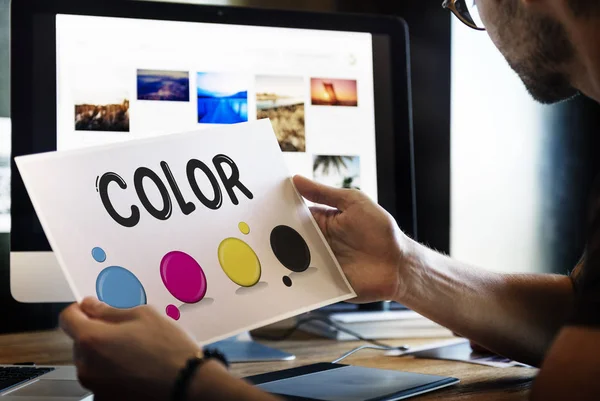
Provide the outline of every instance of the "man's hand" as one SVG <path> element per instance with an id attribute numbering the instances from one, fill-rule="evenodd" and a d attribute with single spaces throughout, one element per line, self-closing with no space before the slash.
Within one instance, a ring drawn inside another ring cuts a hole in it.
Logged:
<path id="1" fill-rule="evenodd" d="M 294 176 L 294 183 L 299 193 L 308 200 L 318 204 L 330 206 L 336 209 L 317 206 L 311 207 L 312 213 L 357 295 L 353 302 L 361 303 L 385 300 L 400 300 L 405 289 L 401 278 L 402 266 L 408 262 L 411 248 L 413 243 L 399 228 L 391 215 L 364 194 L 356 190 L 334 188 L 319 184 L 300 176 Z"/>
<path id="2" fill-rule="evenodd" d="M 395 300 L 422 315 L 473 341 L 492 352 L 533 365 L 539 364 L 571 307 L 573 290 L 570 278 L 561 275 L 521 274 L 503 274 L 476 268 L 452 259 L 417 243 L 403 234 L 389 214 L 359 191 L 333 188 L 296 176 L 293 181 L 300 194 L 310 201 L 335 208 L 313 207 L 312 213 L 332 249 L 349 281 L 358 295 L 354 302 L 369 302 L 381 300 Z"/>
<path id="3" fill-rule="evenodd" d="M 94 401 L 131 401 L 135 400 L 154 401 L 171 399 L 174 383 L 179 372 L 185 365 L 187 360 L 195 356 L 200 350 L 193 339 L 189 336 L 172 321 L 148 306 L 143 306 L 125 310 L 113 308 L 92 298 L 85 298 L 82 303 L 69 306 L 61 315 L 61 326 L 74 341 L 74 357 L 80 383 L 94 393 Z M 210 360 L 202 364 L 189 380 L 186 400 L 199 400 L 278 401 L 276 397 L 263 392 L 244 381 L 234 378 L 218 361 Z"/>
<path id="4" fill-rule="evenodd" d="M 74 357 L 79 379 L 83 386 L 94 392 L 96 400 L 132 400 L 136 399 L 153 400 L 168 400 L 174 383 L 179 370 L 185 366 L 186 361 L 200 351 L 194 340 L 172 322 L 163 317 L 151 307 L 143 306 L 125 310 L 113 308 L 92 298 L 85 298 L 82 303 L 69 306 L 61 315 L 60 323 L 65 332 L 74 339 Z"/>

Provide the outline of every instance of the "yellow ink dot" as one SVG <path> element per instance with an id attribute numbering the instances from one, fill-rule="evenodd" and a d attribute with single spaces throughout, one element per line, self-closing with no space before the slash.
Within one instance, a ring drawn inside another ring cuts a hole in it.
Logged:
<path id="1" fill-rule="evenodd" d="M 242 233 L 245 235 L 249 234 L 250 230 L 250 228 L 248 224 L 244 222 L 240 222 L 238 225 L 238 227 L 241 233 Z"/>
<path id="2" fill-rule="evenodd" d="M 259 259 L 252 248 L 243 241 L 237 238 L 226 238 L 220 244 L 218 250 L 218 257 L 220 265 L 227 276 L 235 283 L 244 287 L 250 287 L 254 285 L 260 280 L 261 272 L 261 267 Z"/>

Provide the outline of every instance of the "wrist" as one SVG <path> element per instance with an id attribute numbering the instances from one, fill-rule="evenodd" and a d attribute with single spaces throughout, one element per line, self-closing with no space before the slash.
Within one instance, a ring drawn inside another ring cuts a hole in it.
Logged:
<path id="1" fill-rule="evenodd" d="M 192 389 L 201 377 L 203 383 L 204 375 L 210 374 L 215 367 L 212 366 L 220 366 L 226 370 L 228 362 L 224 355 L 216 349 L 206 349 L 198 351 L 194 356 L 187 359 L 184 366 L 180 368 L 172 388 L 171 401 L 183 401 L 195 398 L 190 396 Z"/>
<path id="2" fill-rule="evenodd" d="M 398 274 L 398 284 L 396 292 L 394 295 L 393 300 L 402 304 L 406 305 L 419 277 L 423 275 L 425 268 L 426 253 L 431 251 L 430 249 L 405 235 L 400 244 L 400 257 L 396 267 Z"/>
<path id="3" fill-rule="evenodd" d="M 214 359 L 209 359 L 200 366 L 198 368 L 190 379 L 187 395 L 183 401 L 204 400 L 217 399 L 212 397 L 215 385 L 223 376 L 229 376 L 226 367 L 220 362 Z"/>

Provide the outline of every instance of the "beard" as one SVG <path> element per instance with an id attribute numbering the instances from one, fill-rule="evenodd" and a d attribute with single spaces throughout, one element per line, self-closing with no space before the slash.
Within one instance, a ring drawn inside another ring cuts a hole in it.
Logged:
<path id="1" fill-rule="evenodd" d="M 516 63 L 511 63 L 509 60 L 509 65 L 519 76 L 529 94 L 535 100 L 543 104 L 552 104 L 566 100 L 578 95 L 579 92 L 571 86 L 567 78 L 564 74 L 558 72 L 545 70 L 545 66 L 541 65 L 536 68 L 530 64 Z"/>
<path id="2" fill-rule="evenodd" d="M 566 31 L 560 23 L 547 17 L 529 16 L 521 23 L 525 29 L 523 33 L 528 39 L 527 48 L 518 60 L 509 57 L 505 57 L 509 65 L 519 76 L 531 96 L 537 101 L 544 104 L 551 104 L 568 99 L 578 94 L 577 90 L 572 87 L 567 75 L 564 71 L 574 58 L 575 51 Z"/>

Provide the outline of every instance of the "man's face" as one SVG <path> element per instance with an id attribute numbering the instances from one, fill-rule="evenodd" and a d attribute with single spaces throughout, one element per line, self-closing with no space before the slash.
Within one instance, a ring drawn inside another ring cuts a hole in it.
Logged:
<path id="1" fill-rule="evenodd" d="M 574 96 L 577 92 L 570 84 L 566 71 L 574 56 L 574 49 L 563 26 L 556 20 L 549 16 L 540 14 L 525 6 L 521 0 L 476 0 L 477 7 L 487 30 L 492 40 L 504 56 L 511 67 L 520 77 L 531 96 L 538 101 L 544 103 L 554 103 Z"/>

